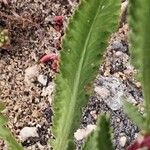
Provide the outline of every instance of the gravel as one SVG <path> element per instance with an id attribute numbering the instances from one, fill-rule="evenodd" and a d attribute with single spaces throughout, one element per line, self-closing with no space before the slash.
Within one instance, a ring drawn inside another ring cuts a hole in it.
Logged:
<path id="1" fill-rule="evenodd" d="M 40 58 L 46 54 L 51 53 L 59 53 L 60 49 L 60 39 L 63 34 L 63 30 L 66 23 L 67 17 L 71 15 L 72 11 L 72 7 L 67 1 L 45 0 L 46 1 L 39 0 L 35 1 L 27 0 L 21 1 L 11 0 L 8 5 L 5 5 L 0 2 L 0 25 L 4 26 L 5 29 L 9 28 L 10 34 L 11 45 L 6 49 L 0 49 L 0 93 L 0 99 L 5 102 L 7 106 L 4 112 L 9 117 L 8 126 L 9 128 L 15 136 L 22 144 L 26 150 L 49 150 L 48 140 L 51 136 L 49 129 L 51 122 L 52 112 L 51 107 L 52 97 L 54 86 L 53 79 L 55 76 L 55 72 L 51 68 L 51 64 L 50 62 L 43 64 L 39 63 Z M 20 141 L 19 134 L 21 134 L 21 130 L 25 127 L 37 127 L 38 137 L 30 137 L 24 141 Z M 56 31 L 54 26 L 53 17 L 58 15 L 63 16 L 64 20 L 60 27 L 60 31 Z M 4 149 L 4 142 L 0 140 L 0 149 Z M 75 5 L 74 1 L 71 3 Z"/>

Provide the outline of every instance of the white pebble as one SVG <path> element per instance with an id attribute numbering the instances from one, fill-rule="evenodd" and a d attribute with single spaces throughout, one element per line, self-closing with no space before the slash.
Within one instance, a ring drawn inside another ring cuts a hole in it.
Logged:
<path id="1" fill-rule="evenodd" d="M 28 67 L 25 71 L 25 82 L 29 84 L 34 81 L 34 77 L 35 79 L 38 75 L 39 74 L 38 67 L 37 65 L 33 65 L 35 66 Z"/>
<path id="2" fill-rule="evenodd" d="M 101 96 L 101 98 L 105 99 L 106 98 L 110 95 L 110 91 L 107 89 L 103 87 L 97 86 L 96 86 L 94 90 L 97 94 Z"/>
<path id="3" fill-rule="evenodd" d="M 125 136 L 121 136 L 123 137 L 120 137 L 119 143 L 121 147 L 124 147 L 127 141 L 127 138 Z"/>
<path id="4" fill-rule="evenodd" d="M 46 86 L 48 81 L 48 77 L 43 75 L 39 75 L 38 78 L 38 82 L 42 84 L 44 86 Z"/>
<path id="5" fill-rule="evenodd" d="M 75 139 L 77 140 L 81 140 L 89 135 L 92 131 L 96 129 L 96 125 L 88 125 L 87 128 L 83 129 L 78 129 L 74 134 Z"/>
<path id="6" fill-rule="evenodd" d="M 20 132 L 20 139 L 23 141 L 27 140 L 29 137 L 38 137 L 39 136 L 37 132 L 37 128 L 35 127 L 24 127 Z"/>

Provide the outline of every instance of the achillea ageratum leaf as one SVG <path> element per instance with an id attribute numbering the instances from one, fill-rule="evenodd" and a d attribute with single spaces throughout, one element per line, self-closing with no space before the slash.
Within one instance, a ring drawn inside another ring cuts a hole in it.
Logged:
<path id="1" fill-rule="evenodd" d="M 128 116 L 141 130 L 145 130 L 145 126 L 146 128 L 145 123 L 145 119 L 139 112 L 137 107 L 132 105 L 132 104 L 124 100 L 123 103 L 123 109 L 124 111 Z"/>
<path id="2" fill-rule="evenodd" d="M 96 142 L 97 140 L 97 150 L 112 150 L 114 149 L 111 141 L 111 136 L 110 127 L 109 118 L 107 118 L 104 114 L 103 116 L 101 116 L 99 123 L 98 121 L 97 135 L 98 133 L 97 137 Z"/>
<path id="3" fill-rule="evenodd" d="M 54 113 L 53 120 L 53 125 L 52 129 L 55 139 L 52 143 L 54 150 L 66 150 L 68 147 L 68 142 L 73 139 L 73 134 L 77 128 L 80 120 L 81 112 L 82 107 L 84 106 L 88 99 L 89 92 L 91 87 L 91 84 L 95 77 L 98 70 L 101 58 L 106 47 L 108 38 L 112 32 L 116 29 L 117 21 L 119 14 L 120 0 L 81 0 L 78 8 L 75 12 L 73 16 L 70 20 L 69 24 L 62 42 L 62 49 L 60 57 L 60 72 L 57 76 L 55 82 L 56 85 L 55 90 L 55 94 L 53 104 L 53 109 Z"/>
<path id="4" fill-rule="evenodd" d="M 108 118 L 104 115 L 103 114 L 97 122 L 97 127 L 96 131 L 92 132 L 92 134 L 88 136 L 88 137 L 83 146 L 82 150 L 114 150 L 111 140 L 111 134 L 110 129 L 109 118 Z"/>
<path id="5" fill-rule="evenodd" d="M 6 106 L 5 103 L 1 102 L 0 103 L 0 112 L 4 110 Z"/>
<path id="6" fill-rule="evenodd" d="M 138 36 L 138 33 L 141 32 L 141 24 L 139 20 L 140 20 L 141 16 L 141 3 L 144 3 L 140 0 L 130 0 L 129 3 L 129 16 L 128 18 L 130 30 L 129 35 L 129 45 L 131 56 L 131 60 L 134 66 L 138 71 L 138 77 L 142 77 L 141 76 L 141 75 L 139 76 L 139 74 L 142 68 L 141 67 L 142 63 L 142 59 L 139 59 L 139 55 L 140 57 L 142 52 L 141 49 L 141 41 L 142 37 Z"/>
<path id="7" fill-rule="evenodd" d="M 93 132 L 89 135 L 85 141 L 85 143 L 83 145 L 82 150 L 97 150 L 96 147 L 96 141 L 97 143 L 96 138 L 96 133 L 95 135 L 96 132 L 97 131 Z"/>
<path id="8" fill-rule="evenodd" d="M 129 15 L 130 19 L 129 20 L 129 24 L 131 32 L 130 31 L 129 37 L 131 45 L 131 53 L 133 57 L 133 62 L 135 62 L 139 68 L 141 72 L 141 79 L 143 87 L 144 96 L 145 102 L 146 111 L 147 117 L 146 115 L 147 128 L 147 132 L 149 132 L 150 134 L 150 35 L 149 37 L 150 29 L 150 1 L 148 0 L 130 0 L 129 3 L 130 4 L 129 11 Z"/>
<path id="9" fill-rule="evenodd" d="M 150 1 L 148 0 L 143 0 L 142 6 L 141 19 L 141 34 L 137 35 L 142 37 L 141 44 L 141 46 L 142 56 L 138 58 L 141 59 L 142 59 L 142 77 L 143 87 L 145 103 L 147 116 L 146 117 L 147 124 L 148 128 L 148 132 L 150 133 Z"/>
<path id="10" fill-rule="evenodd" d="M 7 145 L 7 149 L 10 150 L 23 150 L 23 149 L 19 143 L 17 143 L 17 142 L 9 130 L 6 126 L 7 122 L 7 118 L 3 115 L 2 115 L 1 111 L 6 107 L 3 106 L 5 106 L 1 101 L 0 104 L 0 139 L 4 140 L 5 141 Z"/>

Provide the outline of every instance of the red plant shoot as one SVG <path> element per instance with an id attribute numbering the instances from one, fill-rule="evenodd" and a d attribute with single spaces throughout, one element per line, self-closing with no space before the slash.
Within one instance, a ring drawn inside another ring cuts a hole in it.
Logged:
<path id="1" fill-rule="evenodd" d="M 57 73 L 58 67 L 58 55 L 57 55 L 53 53 L 50 53 L 45 55 L 40 59 L 41 64 L 42 63 L 46 63 L 50 61 L 51 62 L 51 66 L 52 70 L 56 71 Z"/>
<path id="2" fill-rule="evenodd" d="M 126 149 L 128 150 L 139 150 L 143 148 L 145 148 L 145 150 L 150 150 L 150 135 L 146 136 L 145 136 L 141 138 L 142 137 L 139 138 L 132 144 Z"/>

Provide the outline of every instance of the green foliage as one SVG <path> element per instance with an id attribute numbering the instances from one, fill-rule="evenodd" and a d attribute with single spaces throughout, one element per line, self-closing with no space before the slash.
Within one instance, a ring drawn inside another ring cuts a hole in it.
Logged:
<path id="1" fill-rule="evenodd" d="M 135 67 L 140 70 L 141 74 L 141 81 L 142 83 L 144 96 L 146 111 L 147 116 L 146 117 L 147 128 L 147 132 L 150 133 L 150 40 L 149 42 L 150 36 L 149 37 L 150 29 L 149 21 L 150 7 L 150 1 L 148 0 L 130 0 L 129 3 L 129 23 L 130 31 L 129 38 L 131 46 L 130 48 L 131 50 L 132 57 Z"/>
<path id="2" fill-rule="evenodd" d="M 53 117 L 53 125 L 52 129 L 55 139 L 51 144 L 55 150 L 64 150 L 69 149 L 70 146 L 73 146 L 73 134 L 77 128 L 79 124 L 81 113 L 82 108 L 86 103 L 91 90 L 91 84 L 95 77 L 99 67 L 100 61 L 103 55 L 103 51 L 104 51 L 107 45 L 107 40 L 111 33 L 115 30 L 117 25 L 117 21 L 119 14 L 120 0 L 81 0 L 78 8 L 75 12 L 73 16 L 70 20 L 69 24 L 62 42 L 62 49 L 60 59 L 60 72 L 57 76 L 55 82 L 56 85 L 55 90 L 55 95 L 53 105 L 54 116 Z"/>
<path id="3" fill-rule="evenodd" d="M 143 0 L 142 15 L 143 16 L 141 22 L 143 22 L 143 24 L 141 26 L 142 30 L 141 31 L 141 35 L 138 35 L 142 37 L 143 37 L 141 41 L 141 45 L 142 57 L 141 55 L 142 63 L 142 77 L 143 87 L 145 103 L 146 111 L 147 115 L 146 119 L 148 128 L 148 132 L 150 133 L 150 39 L 150 26 L 149 22 L 150 16 L 150 1 L 148 0 Z"/>
<path id="4" fill-rule="evenodd" d="M 23 150 L 23 149 L 20 144 L 17 143 L 17 142 L 7 127 L 6 128 L 7 123 L 7 119 L 4 115 L 3 116 L 1 112 L 5 107 L 4 103 L 0 102 L 0 138 L 6 142 L 8 150 Z"/>
<path id="5" fill-rule="evenodd" d="M 82 150 L 114 150 L 111 140 L 111 134 L 110 129 L 109 118 L 104 115 L 103 114 L 97 122 L 97 127 L 96 131 L 92 132 L 92 134 L 88 136 L 87 140 L 86 141 L 83 146 Z"/>
<path id="6" fill-rule="evenodd" d="M 6 106 L 5 103 L 1 102 L 0 103 L 0 112 L 4 110 Z"/>
<path id="7" fill-rule="evenodd" d="M 141 15 L 141 7 L 143 2 L 140 0 L 130 0 L 129 3 L 129 13 L 128 20 L 130 29 L 129 36 L 129 47 L 131 54 L 131 60 L 134 65 L 135 68 L 139 71 L 138 73 L 142 72 L 141 71 L 141 69 L 142 59 L 139 59 L 139 58 L 141 55 L 141 38 L 143 37 L 137 36 L 137 33 L 141 32 L 141 25 L 140 21 Z"/>
<path id="8" fill-rule="evenodd" d="M 137 107 L 132 105 L 132 104 L 124 100 L 123 103 L 123 107 L 124 111 L 129 117 L 139 128 L 139 129 L 144 130 L 146 129 L 145 120 L 145 119 L 139 112 Z"/>
<path id="9" fill-rule="evenodd" d="M 96 138 L 96 134 L 97 136 L 96 132 L 97 134 L 96 130 L 95 132 L 93 132 L 88 136 L 83 145 L 81 149 L 82 150 L 92 150 L 92 149 L 96 150 L 96 143 L 97 145 L 96 141 L 97 143 Z"/>

